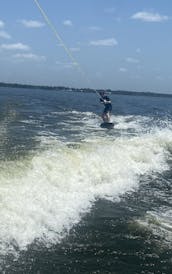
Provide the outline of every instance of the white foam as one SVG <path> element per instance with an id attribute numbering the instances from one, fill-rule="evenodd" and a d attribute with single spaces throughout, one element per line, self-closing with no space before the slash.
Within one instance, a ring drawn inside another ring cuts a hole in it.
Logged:
<path id="1" fill-rule="evenodd" d="M 24 124 L 38 125 L 40 124 L 40 121 L 39 120 L 35 120 L 29 119 L 31 120 L 21 120 L 20 122 Z"/>
<path id="2" fill-rule="evenodd" d="M 155 132 L 153 133 L 131 138 L 98 137 L 87 139 L 83 142 L 72 147 L 58 140 L 54 137 L 41 137 L 42 139 L 40 150 L 36 151 L 34 157 L 29 157 L 20 162 L 1 162 L 0 183 L 0 246 L 1 252 L 7 252 L 13 247 L 9 244 L 15 242 L 20 249 L 24 249 L 36 239 L 40 239 L 47 243 L 58 242 L 72 226 L 80 221 L 83 213 L 89 211 L 94 201 L 98 198 L 102 198 L 114 200 L 118 200 L 121 195 L 138 187 L 140 175 L 155 171 L 160 172 L 168 168 L 166 161 L 168 154 L 167 150 L 172 140 L 171 132 L 169 132 L 170 136 L 161 132 Z"/>
<path id="3" fill-rule="evenodd" d="M 112 115 L 112 120 L 116 122 L 117 124 L 115 126 L 116 129 L 121 129 L 123 130 L 132 129 L 138 132 L 143 130 L 142 124 L 144 123 L 144 125 L 151 120 L 150 119 L 150 118 L 145 116 L 133 115 L 128 115 L 124 116 L 118 115 Z"/>

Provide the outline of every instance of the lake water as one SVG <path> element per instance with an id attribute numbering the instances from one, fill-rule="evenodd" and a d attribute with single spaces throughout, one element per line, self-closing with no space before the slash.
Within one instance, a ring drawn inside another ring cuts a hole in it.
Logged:
<path id="1" fill-rule="evenodd" d="M 97 95 L 93 93 L 63 92 L 35 89 L 0 88 L 0 269 L 1 273 L 35 273 L 39 274 L 68 273 L 75 273 L 152 274 L 172 274 L 172 98 L 158 97 L 111 95 L 113 110 L 111 119 L 115 124 L 114 129 L 108 130 L 100 128 L 103 107 L 99 102 Z"/>

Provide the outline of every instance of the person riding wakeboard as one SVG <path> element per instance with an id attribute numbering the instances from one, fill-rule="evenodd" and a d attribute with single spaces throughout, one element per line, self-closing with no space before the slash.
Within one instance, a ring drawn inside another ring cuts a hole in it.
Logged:
<path id="1" fill-rule="evenodd" d="M 112 106 L 110 98 L 108 97 L 104 91 L 101 91 L 100 93 L 99 91 L 100 97 L 101 95 L 100 102 L 104 104 L 105 107 L 102 114 L 102 118 L 105 123 L 110 123 L 110 117 L 112 109 Z"/>

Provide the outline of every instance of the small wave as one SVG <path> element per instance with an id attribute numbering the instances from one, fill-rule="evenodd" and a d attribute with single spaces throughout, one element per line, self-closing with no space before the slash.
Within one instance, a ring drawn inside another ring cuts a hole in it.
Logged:
<path id="1" fill-rule="evenodd" d="M 163 243 L 171 246 L 172 242 L 172 211 L 171 209 L 163 210 L 159 209 L 158 211 L 148 211 L 144 218 L 138 220 L 138 222 L 141 226 L 145 227 L 151 231 L 156 237 L 158 237 L 161 242 L 161 246 L 163 241 Z"/>

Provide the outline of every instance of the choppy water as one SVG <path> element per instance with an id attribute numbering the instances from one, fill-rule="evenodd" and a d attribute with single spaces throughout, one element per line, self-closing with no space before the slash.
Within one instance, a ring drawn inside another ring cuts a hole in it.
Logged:
<path id="1" fill-rule="evenodd" d="M 116 124 L 113 130 L 106 130 L 99 127 L 101 120 L 100 116 L 102 109 L 96 94 L 57 92 L 41 90 L 0 88 L 0 272 L 5 273 L 101 273 L 129 274 L 142 273 L 172 273 L 172 107 L 172 98 L 158 97 L 120 96 L 112 95 L 113 109 L 112 121 Z"/>

